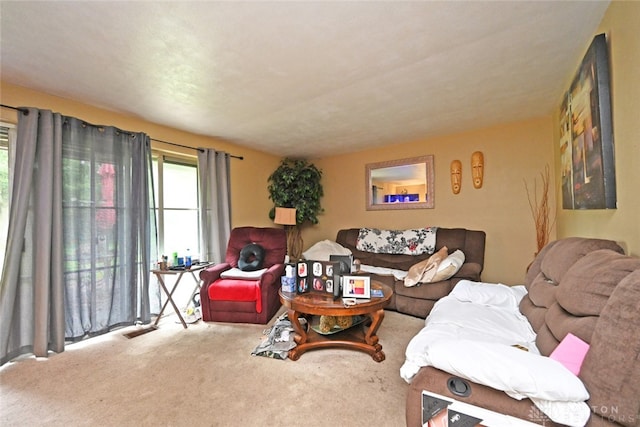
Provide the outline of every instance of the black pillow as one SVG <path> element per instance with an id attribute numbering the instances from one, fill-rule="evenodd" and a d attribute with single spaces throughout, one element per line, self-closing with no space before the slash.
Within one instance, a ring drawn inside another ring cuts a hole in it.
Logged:
<path id="1" fill-rule="evenodd" d="M 257 244 L 253 243 L 245 246 L 241 250 L 238 262 L 238 266 L 240 270 L 245 271 L 254 271 L 259 270 L 262 266 L 264 258 L 265 252 L 263 247 Z"/>

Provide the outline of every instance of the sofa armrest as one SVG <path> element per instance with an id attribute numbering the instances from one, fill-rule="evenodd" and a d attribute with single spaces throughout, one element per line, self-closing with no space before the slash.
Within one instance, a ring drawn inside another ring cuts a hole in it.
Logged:
<path id="1" fill-rule="evenodd" d="M 264 293 L 269 286 L 275 284 L 278 288 L 281 282 L 280 277 L 284 275 L 285 265 L 283 264 L 274 264 L 262 275 L 260 279 L 260 283 L 261 291 Z"/>
<path id="2" fill-rule="evenodd" d="M 473 262 L 463 263 L 460 269 L 453 277 L 455 278 L 472 280 L 473 281 L 480 281 L 480 276 L 483 268 L 480 264 Z"/>
<path id="3" fill-rule="evenodd" d="M 202 288 L 206 288 L 210 284 L 219 278 L 221 273 L 231 268 L 231 265 L 228 263 L 220 263 L 202 270 L 201 270 L 199 274 L 200 280 L 203 280 Z"/>

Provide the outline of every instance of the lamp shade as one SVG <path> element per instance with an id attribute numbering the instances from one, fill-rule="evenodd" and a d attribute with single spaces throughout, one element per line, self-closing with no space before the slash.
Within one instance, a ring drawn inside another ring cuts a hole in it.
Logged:
<path id="1" fill-rule="evenodd" d="M 274 223 L 282 225 L 297 225 L 296 216 L 296 209 L 292 208 L 276 207 L 275 210 L 275 214 Z"/>

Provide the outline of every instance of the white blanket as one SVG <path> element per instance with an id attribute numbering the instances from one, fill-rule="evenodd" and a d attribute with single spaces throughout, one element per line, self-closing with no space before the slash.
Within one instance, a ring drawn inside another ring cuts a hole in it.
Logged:
<path id="1" fill-rule="evenodd" d="M 360 271 L 361 271 L 373 274 L 382 275 L 389 275 L 393 276 L 397 280 L 403 280 L 407 276 L 408 272 L 403 270 L 380 267 L 362 264 L 360 267 Z"/>
<path id="2" fill-rule="evenodd" d="M 527 319 L 518 311 L 518 304 L 527 291 L 521 286 L 510 287 L 500 284 L 481 283 L 464 280 L 458 283 L 450 295 L 438 301 L 425 321 L 425 326 L 409 343 L 405 353 L 406 359 L 400 370 L 401 377 L 410 382 L 422 366 L 433 366 L 444 371 L 505 392 L 510 396 L 517 399 L 528 397 L 554 421 L 573 426 L 585 425 L 590 411 L 585 402 L 589 396 L 581 380 L 556 361 L 540 355 L 535 343 L 536 336 Z M 525 347 L 528 351 L 520 350 L 515 345 Z"/>

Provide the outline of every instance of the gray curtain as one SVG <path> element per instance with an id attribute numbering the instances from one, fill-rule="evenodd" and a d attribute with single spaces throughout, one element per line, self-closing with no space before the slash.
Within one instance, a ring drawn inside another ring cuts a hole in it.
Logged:
<path id="1" fill-rule="evenodd" d="M 200 217 L 200 241 L 201 259 L 218 263 L 224 260 L 231 229 L 230 172 L 230 154 L 223 152 L 219 152 L 212 149 L 198 149 L 198 178 Z"/>
<path id="2" fill-rule="evenodd" d="M 61 194 L 61 178 L 59 172 L 62 168 L 61 150 L 62 142 L 62 116 L 44 110 L 41 115 L 36 109 L 30 109 L 28 115 L 19 114 L 16 146 L 14 146 L 15 160 L 7 242 L 2 278 L 0 284 L 0 362 L 3 363 L 22 353 L 32 352 L 38 356 L 46 356 L 49 350 L 59 352 L 64 349 L 64 290 L 61 265 L 62 237 L 60 232 L 62 199 Z M 38 143 L 44 139 L 48 143 Z"/>
<path id="3" fill-rule="evenodd" d="M 93 126 L 76 119 L 48 111 L 29 108 L 29 114 L 19 114 L 14 175 L 4 269 L 0 283 L 0 365 L 25 352 L 46 357 L 49 351 L 60 352 L 64 350 L 65 340 L 75 340 L 106 332 L 116 326 L 150 322 L 150 268 L 155 257 L 155 223 L 151 174 L 150 138 L 142 133 L 134 134 L 111 127 Z"/>

